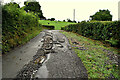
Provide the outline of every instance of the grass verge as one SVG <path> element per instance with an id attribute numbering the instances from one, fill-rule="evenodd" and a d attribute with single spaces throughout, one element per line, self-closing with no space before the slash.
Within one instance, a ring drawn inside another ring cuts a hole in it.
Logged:
<path id="1" fill-rule="evenodd" d="M 22 36 L 18 36 L 18 34 L 14 34 L 14 38 L 11 38 L 7 41 L 10 43 L 6 46 L 2 46 L 4 47 L 4 49 L 2 53 L 7 53 L 13 49 L 18 46 L 20 46 L 26 43 L 30 40 L 36 36 L 44 29 L 47 29 L 43 27 L 33 27 L 32 30 L 28 28 L 25 30 L 28 32 L 24 32 L 24 36 L 20 35 Z"/>
<path id="2" fill-rule="evenodd" d="M 115 48 L 111 47 L 105 47 L 103 43 L 99 41 L 90 39 L 82 36 L 75 33 L 62 31 L 62 32 L 69 40 L 72 47 L 72 49 L 76 50 L 75 51 L 81 59 L 84 65 L 87 70 L 88 76 L 88 78 L 118 78 L 120 79 L 119 73 L 120 71 L 118 68 L 118 63 L 115 61 L 113 61 L 117 59 L 118 58 L 114 58 L 118 55 L 119 52 L 118 52 L 120 49 Z"/>

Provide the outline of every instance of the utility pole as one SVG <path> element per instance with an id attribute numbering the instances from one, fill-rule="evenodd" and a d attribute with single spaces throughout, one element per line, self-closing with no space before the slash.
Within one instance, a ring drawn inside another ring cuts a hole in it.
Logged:
<path id="1" fill-rule="evenodd" d="M 73 21 L 75 21 L 75 8 L 73 11 Z"/>
<path id="2" fill-rule="evenodd" d="M 118 19 L 120 22 L 120 0 L 118 3 Z"/>

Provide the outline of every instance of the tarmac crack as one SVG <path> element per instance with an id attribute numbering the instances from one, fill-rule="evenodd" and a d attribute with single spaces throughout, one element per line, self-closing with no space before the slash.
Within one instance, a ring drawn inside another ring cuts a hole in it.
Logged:
<path id="1" fill-rule="evenodd" d="M 53 33 L 50 32 L 46 30 L 45 31 L 44 30 L 45 34 L 42 39 L 41 42 L 43 42 L 42 46 L 40 46 L 42 47 L 38 49 L 36 55 L 34 55 L 32 60 L 27 64 L 26 63 L 23 67 L 18 73 L 15 79 L 20 78 L 24 79 L 27 78 L 35 78 L 35 76 L 38 70 L 42 65 L 47 58 L 47 54 L 52 53 L 56 52 L 55 51 L 55 47 L 53 47 L 53 44 L 56 44 L 59 48 L 63 48 L 62 44 L 60 44 L 64 42 L 64 40 L 61 40 L 60 42 L 60 39 L 56 39 L 59 40 L 59 41 L 53 41 Z"/>

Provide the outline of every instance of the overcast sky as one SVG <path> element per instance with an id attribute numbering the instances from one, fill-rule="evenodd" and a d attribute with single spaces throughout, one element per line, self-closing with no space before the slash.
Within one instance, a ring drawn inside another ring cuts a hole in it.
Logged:
<path id="1" fill-rule="evenodd" d="M 78 21 L 89 20 L 89 16 L 95 14 L 95 12 L 99 11 L 99 9 L 106 9 L 110 10 L 112 15 L 113 15 L 113 21 L 116 20 L 118 20 L 118 3 L 120 0 L 37 0 L 35 1 L 39 1 L 39 2 L 41 6 L 42 12 L 43 10 L 43 15 L 47 18 L 52 18 L 52 17 L 56 19 L 57 20 L 64 20 L 64 19 L 66 20 L 68 18 L 72 20 L 73 20 L 73 9 L 75 9 L 75 20 Z M 20 6 L 23 6 L 24 5 L 24 1 L 27 1 L 25 0 L 14 0 L 15 2 L 20 3 Z M 11 1 L 12 0 L 4 0 L 4 3 L 7 3 Z"/>

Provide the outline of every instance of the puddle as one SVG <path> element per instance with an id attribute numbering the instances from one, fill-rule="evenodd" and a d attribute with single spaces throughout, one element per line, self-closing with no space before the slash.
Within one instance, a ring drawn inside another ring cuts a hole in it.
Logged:
<path id="1" fill-rule="evenodd" d="M 47 61 L 48 61 L 49 58 L 50 60 L 50 55 L 51 53 L 47 54 L 46 53 L 47 58 L 43 64 Z"/>
<path id="2" fill-rule="evenodd" d="M 48 72 L 47 68 L 45 64 L 43 64 L 38 70 L 35 77 L 40 78 L 47 78 L 48 76 Z"/>

